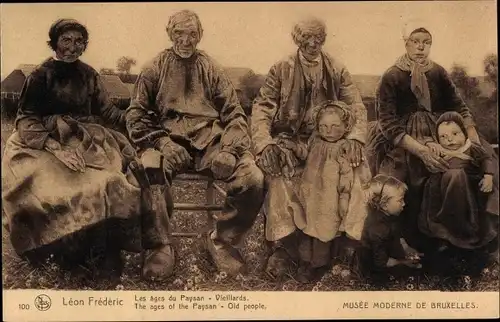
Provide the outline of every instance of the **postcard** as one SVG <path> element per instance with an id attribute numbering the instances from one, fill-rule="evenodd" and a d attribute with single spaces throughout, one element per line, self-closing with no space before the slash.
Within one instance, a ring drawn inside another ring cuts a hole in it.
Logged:
<path id="1" fill-rule="evenodd" d="M 2 272 L 4 317 L 5 321 L 212 320 L 235 319 L 471 318 L 499 318 L 498 99 L 497 11 L 495 1 L 341 1 L 333 2 L 24 3 L 1 4 L 1 32 Z"/>

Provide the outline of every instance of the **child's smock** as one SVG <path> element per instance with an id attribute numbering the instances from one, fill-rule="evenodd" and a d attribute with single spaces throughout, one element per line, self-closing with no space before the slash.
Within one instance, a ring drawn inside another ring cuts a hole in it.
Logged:
<path id="1" fill-rule="evenodd" d="M 350 163 L 342 155 L 342 145 L 346 141 L 328 142 L 323 140 L 319 137 L 314 137 L 311 141 L 307 159 L 300 183 L 297 187 L 294 201 L 290 207 L 296 226 L 306 234 L 325 242 L 333 240 L 339 231 L 345 231 L 350 237 L 360 240 L 366 213 L 366 201 L 362 187 L 370 178 L 368 165 L 363 163 L 360 167 L 364 168 L 363 175 L 355 175 Z M 347 198 L 347 202 L 341 201 Z M 344 204 L 346 209 L 342 210 Z"/>

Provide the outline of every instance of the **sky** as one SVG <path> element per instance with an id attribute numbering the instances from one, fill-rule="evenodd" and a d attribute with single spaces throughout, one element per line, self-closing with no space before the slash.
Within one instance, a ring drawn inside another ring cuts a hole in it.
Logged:
<path id="1" fill-rule="evenodd" d="M 497 52 L 497 18 L 495 1 L 399 1 L 395 2 L 310 2 L 274 3 L 270 2 L 238 3 L 131 3 L 1 4 L 1 75 L 2 79 L 20 64 L 38 64 L 52 54 L 46 43 L 50 26 L 58 18 L 74 18 L 86 25 L 90 34 L 90 45 L 81 59 L 95 68 L 115 68 L 117 59 L 124 55 L 136 58 L 137 64 L 131 72 L 138 72 L 143 64 L 171 45 L 165 30 L 169 16 L 178 10 L 191 9 L 199 14 L 205 33 L 199 46 L 220 64 L 229 67 L 248 67 L 259 73 L 267 73 L 274 63 L 292 53 L 296 48 L 291 37 L 293 24 L 309 15 L 325 20 L 328 34 L 324 50 L 343 62 L 352 74 L 380 75 L 405 51 L 401 34 L 405 21 L 417 19 L 425 21 L 433 36 L 431 59 L 449 69 L 454 63 L 463 64 L 471 75 L 484 75 L 482 61 L 487 54 Z"/>

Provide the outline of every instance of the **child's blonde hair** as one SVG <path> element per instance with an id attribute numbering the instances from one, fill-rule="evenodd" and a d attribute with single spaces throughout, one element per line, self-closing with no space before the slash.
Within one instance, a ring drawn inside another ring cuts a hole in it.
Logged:
<path id="1" fill-rule="evenodd" d="M 389 200 L 392 196 L 387 194 L 387 187 L 392 187 L 404 193 L 408 190 L 407 185 L 396 178 L 387 175 L 379 174 L 372 178 L 370 182 L 369 186 L 367 190 L 367 198 L 368 204 L 371 208 L 380 210 Z"/>
<path id="2" fill-rule="evenodd" d="M 341 101 L 335 101 L 329 100 L 313 108 L 313 118 L 315 122 L 315 129 L 317 129 L 320 121 L 323 116 L 324 115 L 329 112 L 335 111 L 339 116 L 341 120 L 346 126 L 346 132 L 344 133 L 349 133 L 355 125 L 356 119 L 355 114 L 347 104 Z"/>

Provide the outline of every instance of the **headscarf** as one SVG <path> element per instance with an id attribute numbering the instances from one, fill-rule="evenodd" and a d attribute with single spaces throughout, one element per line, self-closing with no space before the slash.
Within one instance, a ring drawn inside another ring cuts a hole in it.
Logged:
<path id="1" fill-rule="evenodd" d="M 433 66 L 433 62 L 431 60 L 427 60 L 422 64 L 417 63 L 413 61 L 409 58 L 408 54 L 406 54 L 400 57 L 399 57 L 395 64 L 398 68 L 406 72 L 410 72 L 411 78 L 411 89 L 414 94 L 417 98 L 419 105 L 428 111 L 431 111 L 431 104 L 430 93 L 427 79 L 425 73 L 430 70 Z"/>
<path id="2" fill-rule="evenodd" d="M 416 30 L 422 28 L 429 30 L 430 22 L 422 20 L 416 19 L 412 20 L 408 20 L 404 25 L 402 29 L 402 37 L 405 42 L 409 39 L 410 35 Z"/>
<path id="3" fill-rule="evenodd" d="M 411 60 L 407 53 L 400 57 L 399 57 L 395 64 L 400 69 L 410 73 L 411 77 L 411 90 L 417 98 L 419 105 L 428 111 L 431 111 L 431 104 L 430 93 L 427 79 L 425 73 L 433 67 L 433 62 L 427 58 L 425 62 L 420 64 Z M 415 30 L 422 28 L 429 30 L 423 26 L 425 26 L 424 22 L 420 21 L 410 21 L 403 27 L 403 38 L 406 43 L 411 35 Z"/>
<path id="4" fill-rule="evenodd" d="M 69 19 L 63 18 L 65 19 L 60 19 L 53 23 L 49 30 L 50 43 L 53 44 L 57 43 L 60 35 L 65 32 L 69 30 L 77 30 L 82 33 L 84 40 L 88 41 L 88 31 L 86 27 L 75 19 Z"/>

